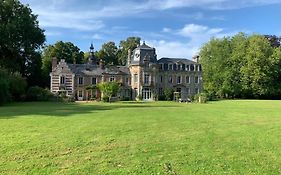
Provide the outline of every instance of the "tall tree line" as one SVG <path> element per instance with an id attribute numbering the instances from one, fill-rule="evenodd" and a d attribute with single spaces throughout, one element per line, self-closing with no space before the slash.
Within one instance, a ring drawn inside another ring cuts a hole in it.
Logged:
<path id="1" fill-rule="evenodd" d="M 203 75 L 204 89 L 210 96 L 222 98 L 281 98 L 281 55 L 280 40 L 276 39 L 278 37 L 270 36 L 266 36 L 254 34 L 252 35 L 247 35 L 243 33 L 240 33 L 232 37 L 226 37 L 221 39 L 213 38 L 200 49 L 200 59 L 203 69 Z"/>

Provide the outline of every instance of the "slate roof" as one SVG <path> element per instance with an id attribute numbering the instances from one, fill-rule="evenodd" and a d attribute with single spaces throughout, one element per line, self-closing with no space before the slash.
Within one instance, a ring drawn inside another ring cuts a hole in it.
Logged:
<path id="1" fill-rule="evenodd" d="M 156 62 L 159 63 L 175 63 L 175 64 L 179 62 L 185 64 L 199 64 L 191 60 L 183 58 L 170 58 L 164 57 L 160 59 Z"/>
<path id="2" fill-rule="evenodd" d="M 86 76 L 98 76 L 103 74 L 118 75 L 124 75 L 129 74 L 129 68 L 128 68 L 124 66 L 106 66 L 105 69 L 101 69 L 98 65 L 86 64 L 68 64 L 69 67 L 72 72 L 77 75 Z"/>
<path id="3" fill-rule="evenodd" d="M 143 42 L 143 44 L 136 48 L 137 49 L 148 50 L 152 50 L 155 48 L 149 47 L 149 46 L 145 44 L 145 42 Z"/>

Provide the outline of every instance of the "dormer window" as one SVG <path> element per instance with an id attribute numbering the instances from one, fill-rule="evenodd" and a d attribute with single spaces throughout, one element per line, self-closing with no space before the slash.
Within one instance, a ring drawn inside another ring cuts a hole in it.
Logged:
<path id="1" fill-rule="evenodd" d="M 182 71 L 184 71 L 186 67 L 186 65 L 184 64 L 182 64 Z"/>
<path id="2" fill-rule="evenodd" d="M 190 69 L 190 65 L 186 65 L 186 71 L 189 71 Z"/>
<path id="3" fill-rule="evenodd" d="M 83 85 L 83 77 L 79 77 L 78 79 L 78 83 L 79 85 Z"/>
<path id="4" fill-rule="evenodd" d="M 194 71 L 194 65 L 191 64 L 190 67 L 190 71 Z"/>
<path id="5" fill-rule="evenodd" d="M 167 70 L 172 70 L 173 69 L 173 65 L 171 64 L 169 64 L 169 69 Z"/>

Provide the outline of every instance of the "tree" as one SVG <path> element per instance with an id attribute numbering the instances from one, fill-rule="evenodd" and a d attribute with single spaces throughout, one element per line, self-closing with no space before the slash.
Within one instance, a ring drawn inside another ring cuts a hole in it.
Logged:
<path id="1" fill-rule="evenodd" d="M 104 101 L 109 101 L 110 103 L 111 97 L 116 96 L 120 88 L 120 84 L 116 82 L 102 82 L 104 83 L 99 83 L 97 86 L 98 89 L 102 92 L 103 98 L 104 99 L 106 100 Z"/>
<path id="2" fill-rule="evenodd" d="M 270 76 L 271 62 L 269 59 L 273 52 L 273 49 L 270 44 L 263 36 L 257 35 L 253 35 L 248 38 L 248 46 L 246 52 L 245 59 L 245 63 L 241 70 L 242 78 L 241 76 L 242 89 L 247 92 L 252 92 L 249 94 L 255 96 L 253 97 L 265 96 L 269 94 L 270 89 L 268 85 L 270 82 Z"/>
<path id="3" fill-rule="evenodd" d="M 118 65 L 118 59 L 117 57 L 118 49 L 115 44 L 114 42 L 110 41 L 111 42 L 104 43 L 102 46 L 101 50 L 99 51 L 99 55 L 100 59 L 103 59 L 104 60 L 106 65 L 110 64 L 113 65 Z"/>
<path id="4" fill-rule="evenodd" d="M 42 57 L 43 63 L 42 68 L 46 83 L 48 84 L 49 82 L 49 74 L 51 70 L 52 66 L 52 58 L 55 57 L 56 57 L 59 62 L 62 59 L 66 59 L 64 60 L 68 63 L 75 63 L 79 64 L 83 62 L 84 54 L 79 48 L 72 43 L 70 42 L 66 42 L 61 41 L 57 42 L 53 45 L 49 45 L 43 49 Z"/>
<path id="5" fill-rule="evenodd" d="M 281 98 L 281 80 L 281 49 L 272 44 L 267 38 L 261 35 L 253 35 L 247 36 L 243 33 L 239 33 L 231 38 L 212 39 L 201 48 L 200 52 L 201 62 L 203 69 L 204 88 L 208 93 L 208 95 L 224 98 L 235 98 L 239 97 L 248 98 Z"/>
<path id="6" fill-rule="evenodd" d="M 140 45 L 140 42 L 141 38 L 139 37 L 129 37 L 125 40 L 120 41 L 120 45 L 119 45 L 120 47 L 118 53 L 118 61 L 120 65 L 124 65 L 126 64 L 128 55 L 128 51 L 129 49 L 133 50 L 134 49 Z"/>
<path id="7" fill-rule="evenodd" d="M 231 48 L 230 43 L 228 38 L 217 39 L 213 38 L 208 42 L 208 43 L 203 46 L 200 52 L 201 62 L 203 69 L 204 88 L 211 96 L 226 97 L 231 93 L 231 86 L 230 88 L 231 80 L 231 73 L 229 69 L 228 69 L 231 64 L 231 62 L 226 58 L 229 58 L 231 53 Z"/>
<path id="8" fill-rule="evenodd" d="M 36 62 L 40 62 L 41 58 L 37 56 L 41 47 L 45 41 L 45 37 L 44 32 L 39 26 L 36 15 L 32 14 L 32 10 L 27 6 L 22 4 L 17 0 L 2 0 L 0 3 L 0 31 L 1 35 L 0 40 L 0 66 L 1 66 L 13 72 L 17 71 L 28 78 L 35 76 L 36 72 L 32 72 L 38 64 L 33 64 Z"/>

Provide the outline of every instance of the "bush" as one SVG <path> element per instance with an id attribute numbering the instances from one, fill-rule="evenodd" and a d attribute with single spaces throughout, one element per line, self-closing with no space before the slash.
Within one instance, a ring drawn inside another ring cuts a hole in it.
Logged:
<path id="1" fill-rule="evenodd" d="M 109 102 L 109 97 L 108 96 L 104 96 L 100 99 L 104 102 Z"/>
<path id="2" fill-rule="evenodd" d="M 34 87 L 30 87 L 27 92 L 26 99 L 27 97 L 27 101 L 50 101 L 56 99 L 56 98 L 49 90 L 41 88 L 37 86 L 32 86 Z"/>
<path id="3" fill-rule="evenodd" d="M 161 101 L 165 101 L 166 100 L 165 95 L 159 95 L 158 100 Z"/>
<path id="4" fill-rule="evenodd" d="M 12 99 L 13 100 L 17 101 L 21 101 L 25 99 L 24 98 L 26 92 L 27 84 L 26 80 L 18 73 L 14 73 L 10 75 L 9 82 L 9 89 Z"/>
<path id="5" fill-rule="evenodd" d="M 171 89 L 165 89 L 164 92 L 165 98 L 167 101 L 171 101 L 173 98 L 173 92 L 175 92 Z"/>
<path id="6" fill-rule="evenodd" d="M 198 103 L 207 103 L 208 99 L 208 97 L 206 93 L 198 93 L 200 94 L 196 94 L 194 97 L 194 101 Z"/>

